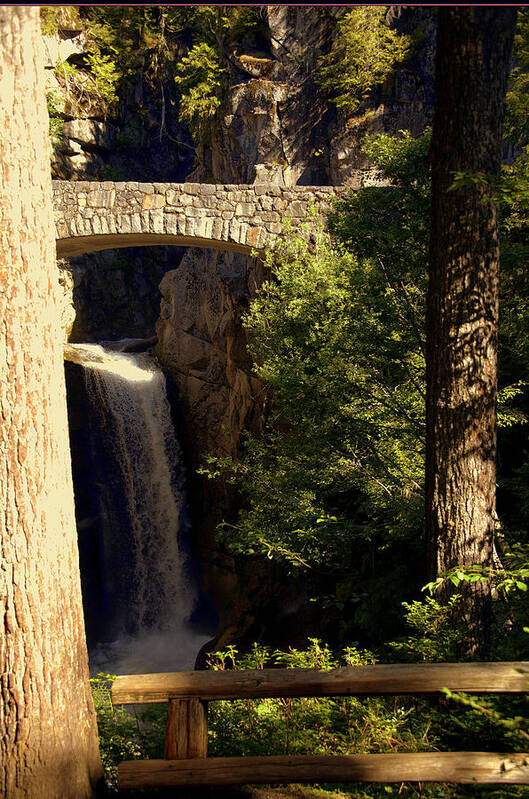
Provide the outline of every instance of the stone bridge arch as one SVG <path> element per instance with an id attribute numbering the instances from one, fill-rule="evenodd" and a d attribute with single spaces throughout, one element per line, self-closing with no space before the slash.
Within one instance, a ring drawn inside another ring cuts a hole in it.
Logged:
<path id="1" fill-rule="evenodd" d="M 332 199 L 347 194 L 345 187 L 313 186 L 282 187 L 267 185 L 232 185 L 222 184 L 53 181 L 56 226 L 57 256 L 65 257 L 114 248 L 161 245 L 194 246 L 250 253 L 254 249 L 263 249 L 280 233 L 282 220 L 290 216 L 295 225 L 307 219 L 313 207 L 319 215 L 330 211 Z"/>

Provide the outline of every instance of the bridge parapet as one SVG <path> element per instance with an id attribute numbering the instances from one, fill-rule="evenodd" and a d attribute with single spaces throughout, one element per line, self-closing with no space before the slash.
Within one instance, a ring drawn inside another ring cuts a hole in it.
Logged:
<path id="1" fill-rule="evenodd" d="M 346 195 L 351 189 L 329 186 L 308 186 L 282 187 L 262 184 L 244 185 L 183 183 L 96 182 L 53 181 L 58 255 L 66 256 L 113 247 L 139 246 L 153 244 L 174 244 L 182 246 L 202 246 L 246 252 L 264 248 L 281 232 L 283 220 L 289 216 L 296 226 L 309 217 L 313 210 L 321 216 L 331 209 L 333 199 Z"/>

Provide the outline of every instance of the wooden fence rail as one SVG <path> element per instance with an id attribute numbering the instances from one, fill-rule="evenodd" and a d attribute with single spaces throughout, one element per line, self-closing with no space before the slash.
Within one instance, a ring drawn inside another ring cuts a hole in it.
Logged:
<path id="1" fill-rule="evenodd" d="M 510 784 L 529 784 L 529 754 L 474 752 L 365 754 L 334 756 L 306 756 L 207 758 L 207 702 L 212 700 L 249 698 L 440 694 L 443 688 L 481 694 L 512 694 L 529 692 L 529 662 L 428 664 L 385 664 L 320 671 L 312 669 L 272 669 L 237 671 L 189 672 L 119 676 L 111 687 L 113 704 L 135 704 L 168 702 L 165 750 L 165 760 L 122 762 L 118 768 L 119 788 L 152 788 L 156 787 L 326 781 L 331 782 L 401 782 L 405 781 Z"/>

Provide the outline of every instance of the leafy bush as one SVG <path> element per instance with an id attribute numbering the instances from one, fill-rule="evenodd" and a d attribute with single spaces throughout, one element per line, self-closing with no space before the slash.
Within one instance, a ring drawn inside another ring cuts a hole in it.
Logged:
<path id="1" fill-rule="evenodd" d="M 59 99 L 57 96 L 56 92 L 48 91 L 46 95 L 47 101 L 47 108 L 49 120 L 49 136 L 53 148 L 56 148 L 63 140 L 63 122 L 59 107 Z"/>
<path id="2" fill-rule="evenodd" d="M 121 707 L 116 708 L 112 705 L 110 689 L 115 676 L 103 672 L 90 680 L 97 718 L 100 751 L 103 765 L 107 778 L 111 784 L 115 784 L 118 763 L 126 759 L 140 759 L 145 755 L 139 741 L 139 732 L 137 719 Z"/>
<path id="3" fill-rule="evenodd" d="M 215 701 L 209 704 L 208 719 L 209 732 L 208 756 L 301 754 L 332 754 L 450 750 L 524 751 L 527 744 L 527 699 L 474 698 L 446 692 L 446 699 L 411 697 L 341 697 Z M 121 708 L 113 708 L 110 701 L 111 674 L 100 674 L 91 681 L 97 713 L 102 758 L 111 789 L 115 788 L 116 765 L 123 759 L 162 757 L 165 728 L 166 704 L 132 715 Z M 352 646 L 346 647 L 340 655 L 333 653 L 328 646 L 315 639 L 309 639 L 308 647 L 281 652 L 254 643 L 247 654 L 240 654 L 234 645 L 210 655 L 208 667 L 214 670 L 260 669 L 267 667 L 332 669 L 344 665 L 359 666 L 378 662 L 375 653 Z M 390 645 L 390 650 L 417 660 L 444 660 L 451 647 L 450 637 L 446 635 L 446 608 L 429 599 L 422 603 L 413 603 L 405 608 L 412 635 L 398 646 Z M 498 792 L 493 786 L 409 785 L 332 786 L 359 799 L 392 796 L 457 798 L 469 796 L 503 799 L 526 796 L 524 787 L 503 787 Z M 302 790 L 310 798 L 312 788 Z"/>
<path id="4" fill-rule="evenodd" d="M 457 608 L 461 601 L 461 596 L 457 594 L 452 596 L 446 604 L 441 603 L 433 597 L 428 596 L 422 601 L 414 601 L 410 603 L 403 603 L 407 625 L 412 628 L 413 634 L 401 641 L 388 644 L 403 657 L 413 662 L 421 661 L 428 662 L 448 662 L 457 660 L 458 649 L 463 639 L 463 630 L 454 621 Z"/>
<path id="5" fill-rule="evenodd" d="M 100 673 L 90 680 L 97 719 L 100 752 L 103 766 L 109 787 L 115 790 L 117 777 L 117 765 L 124 760 L 159 758 L 163 756 L 165 730 L 166 708 L 157 706 L 136 713 L 134 709 L 126 710 L 121 706 L 114 707 L 111 700 L 111 686 L 116 676 L 105 673 Z"/>
<path id="6" fill-rule="evenodd" d="M 322 698 L 238 700 L 212 703 L 209 710 L 210 749 L 211 755 L 331 754 L 378 751 L 415 751 L 425 749 L 432 745 L 425 723 L 415 718 L 413 702 L 404 699 L 341 697 L 320 699 Z M 346 665 L 365 665 L 376 661 L 372 653 L 348 646 L 339 658 L 324 644 L 312 638 L 306 650 L 274 651 L 255 644 L 247 655 L 239 655 L 234 647 L 212 654 L 209 666 L 219 671 L 228 668 L 241 669 L 277 666 L 285 668 L 315 668 L 327 670 Z"/>
<path id="7" fill-rule="evenodd" d="M 428 133 L 417 142 L 406 135 L 398 142 L 382 136 L 370 145 L 382 170 L 392 175 L 396 188 L 361 191 L 337 206 L 333 222 L 334 241 L 313 221 L 305 239 L 288 230 L 267 258 L 270 278 L 263 285 L 244 320 L 257 373 L 272 392 L 261 438 L 247 436 L 242 457 L 237 463 L 211 458 L 205 469 L 213 476 L 224 471 L 240 490 L 244 504 L 238 518 L 221 528 L 222 539 L 229 548 L 240 553 L 259 553 L 288 564 L 289 568 L 336 576 L 334 602 L 347 603 L 349 612 L 339 614 L 344 642 L 361 631 L 384 641 L 397 618 L 400 600 L 411 597 L 410 573 L 415 571 L 416 588 L 421 579 L 422 503 L 424 416 L 424 371 L 423 338 L 429 202 Z"/>
<path id="8" fill-rule="evenodd" d="M 337 106 L 349 114 L 353 113 L 368 96 L 375 86 L 383 83 L 398 63 L 406 58 L 410 44 L 409 37 L 400 35 L 389 27 L 385 21 L 386 7 L 358 6 L 345 14 L 337 25 L 337 31 L 331 52 L 323 58 L 320 72 L 322 85 L 328 90 Z"/>
<path id="9" fill-rule="evenodd" d="M 200 42 L 192 47 L 188 55 L 184 56 L 178 65 L 175 81 L 181 93 L 180 106 L 180 117 L 189 123 L 192 128 L 200 135 L 204 134 L 208 123 L 215 115 L 221 103 L 221 93 L 223 86 L 224 71 L 221 67 L 218 53 L 214 47 L 204 42 Z"/>

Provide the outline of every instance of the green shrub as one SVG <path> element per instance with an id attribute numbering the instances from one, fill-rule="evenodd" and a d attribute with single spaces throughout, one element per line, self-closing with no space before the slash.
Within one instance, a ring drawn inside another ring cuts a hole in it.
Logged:
<path id="1" fill-rule="evenodd" d="M 384 82 L 398 63 L 404 60 L 408 53 L 411 39 L 406 36 L 401 36 L 389 27 L 385 20 L 386 6 L 358 6 L 347 13 L 338 23 L 336 36 L 331 52 L 323 58 L 320 72 L 322 85 L 327 89 L 337 106 L 351 115 L 369 95 L 374 87 Z"/>
<path id="2" fill-rule="evenodd" d="M 446 692 L 446 698 L 397 697 L 341 697 L 215 701 L 210 703 L 208 714 L 208 756 L 282 755 L 287 754 L 334 754 L 421 751 L 526 751 L 529 715 L 526 697 L 475 699 Z M 166 704 L 133 714 L 111 705 L 110 696 L 111 675 L 100 674 L 91 681 L 98 719 L 101 754 L 111 791 L 115 789 L 117 764 L 124 759 L 159 758 L 163 756 Z M 317 639 L 310 639 L 307 648 L 281 652 L 256 644 L 244 656 L 232 645 L 210 656 L 209 669 L 260 669 L 266 667 L 331 669 L 341 666 L 368 665 L 377 661 L 375 653 L 349 646 L 338 656 Z M 359 785 L 321 786 L 349 794 L 358 799 L 381 799 L 390 795 L 402 797 L 459 799 L 466 796 L 503 799 L 527 796 L 527 790 L 520 786 L 496 788 L 492 786 L 403 785 Z M 417 653 L 428 661 L 434 652 L 443 659 L 446 653 L 446 607 L 428 599 L 421 608 L 417 602 L 406 607 L 406 617 L 414 632 L 405 642 L 404 654 Z M 313 789 L 305 788 L 300 795 L 313 796 Z"/>
<path id="3" fill-rule="evenodd" d="M 111 699 L 111 686 L 116 676 L 105 673 L 100 673 L 90 680 L 97 719 L 100 753 L 108 785 L 112 789 L 116 789 L 117 767 L 120 761 L 150 758 L 159 758 L 163 756 L 165 729 L 166 707 L 156 706 L 138 713 L 132 708 L 126 711 L 123 706 L 113 706 Z"/>
<path id="4" fill-rule="evenodd" d="M 417 751 L 431 747 L 432 741 L 428 734 L 428 725 L 416 717 L 413 702 L 409 700 L 378 697 L 364 699 L 355 697 L 317 698 L 308 697 L 297 699 L 245 699 L 211 703 L 209 710 L 209 749 L 212 756 L 308 754 L 341 754 L 359 752 Z M 240 655 L 234 647 L 211 655 L 209 667 L 217 670 L 258 668 L 279 666 L 285 668 L 315 668 L 327 670 L 346 665 L 365 665 L 376 661 L 373 653 L 348 646 L 340 657 L 332 653 L 328 646 L 315 639 L 310 639 L 310 645 L 304 650 L 292 649 L 287 652 L 272 651 L 255 643 L 248 654 Z"/>

